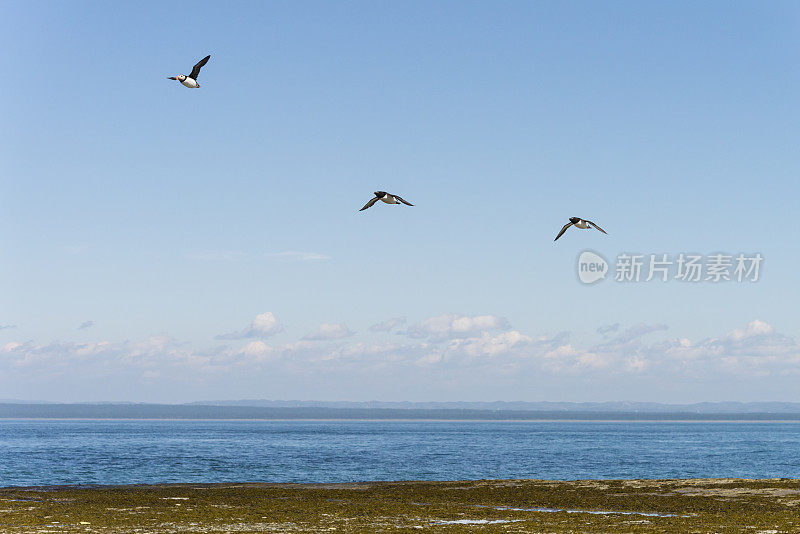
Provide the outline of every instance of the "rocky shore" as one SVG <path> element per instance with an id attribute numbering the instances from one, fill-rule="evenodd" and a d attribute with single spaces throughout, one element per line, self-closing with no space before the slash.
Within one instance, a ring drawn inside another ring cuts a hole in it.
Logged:
<path id="1" fill-rule="evenodd" d="M 534 480 L 491 480 L 443 482 L 382 482 L 339 484 L 185 484 L 77 487 L 0 488 L 0 533 L 109 533 L 314 532 L 372 533 L 379 532 L 547 532 L 725 533 L 772 534 L 800 531 L 800 480 L 699 479 L 695 480 L 595 480 L 566 482 Z"/>

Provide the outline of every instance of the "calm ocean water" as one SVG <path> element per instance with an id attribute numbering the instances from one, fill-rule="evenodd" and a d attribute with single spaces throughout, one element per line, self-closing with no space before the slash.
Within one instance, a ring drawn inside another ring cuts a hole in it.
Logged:
<path id="1" fill-rule="evenodd" d="M 336 482 L 386 480 L 444 480 L 498 478 L 580 479 L 595 478 L 783 477 L 800 478 L 800 424 L 784 423 L 509 422 L 233 421 L 98 421 L 0 420 L 0 486 L 67 484 L 115 484 L 185 482 Z"/>

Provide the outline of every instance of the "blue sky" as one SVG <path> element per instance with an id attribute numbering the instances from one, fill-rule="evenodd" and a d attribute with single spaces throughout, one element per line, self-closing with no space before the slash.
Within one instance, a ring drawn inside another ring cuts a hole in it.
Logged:
<path id="1" fill-rule="evenodd" d="M 683 2 L 268 2 L 64 3 L 11 1 L 0 5 L 0 192 L 0 326 L 0 397 L 29 399 L 175 401 L 215 398 L 277 398 L 343 400 L 800 400 L 795 384 L 800 363 L 796 221 L 798 160 L 799 7 L 796 3 Z M 588 248 L 612 260 L 620 253 L 761 253 L 765 260 L 757 283 L 579 283 L 574 272 L 577 255 Z M 571 230 L 555 244 L 552 239 L 570 215 L 593 219 L 610 233 Z M 211 53 L 196 91 L 168 80 Z M 380 205 L 357 211 L 379 188 L 403 195 L 414 207 Z M 394 317 L 391 330 L 369 329 Z"/>

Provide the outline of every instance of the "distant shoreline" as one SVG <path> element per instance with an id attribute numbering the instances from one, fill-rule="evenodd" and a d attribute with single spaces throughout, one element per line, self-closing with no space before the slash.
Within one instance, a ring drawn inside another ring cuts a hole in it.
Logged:
<path id="1" fill-rule="evenodd" d="M 384 408 L 309 406 L 298 407 L 209 405 L 201 404 L 46 404 L 0 403 L 0 419 L 103 420 L 179 420 L 276 421 L 285 420 L 308 421 L 444 421 L 545 422 L 550 421 L 573 422 L 765 422 L 800 422 L 800 412 L 788 411 L 753 411 L 731 412 L 664 410 L 611 410 L 569 409 L 565 410 L 521 409 L 433 408 Z"/>
<path id="2" fill-rule="evenodd" d="M 793 419 L 442 419 L 420 418 L 280 418 L 141 418 L 105 417 L 0 417 L 0 421 L 81 421 L 142 422 L 146 421 L 163 422 L 197 422 L 201 421 L 214 422 L 383 422 L 454 423 L 458 422 L 483 423 L 666 423 L 694 423 L 698 424 L 709 423 L 731 423 L 766 424 L 775 423 L 800 424 L 800 417 Z"/>

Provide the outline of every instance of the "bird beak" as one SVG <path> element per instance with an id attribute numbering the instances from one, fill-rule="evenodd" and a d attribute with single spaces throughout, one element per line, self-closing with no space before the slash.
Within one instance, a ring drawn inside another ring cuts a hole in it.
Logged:
<path id="1" fill-rule="evenodd" d="M 177 79 L 176 77 L 168 77 L 168 79 L 174 80 L 178 80 Z"/>

